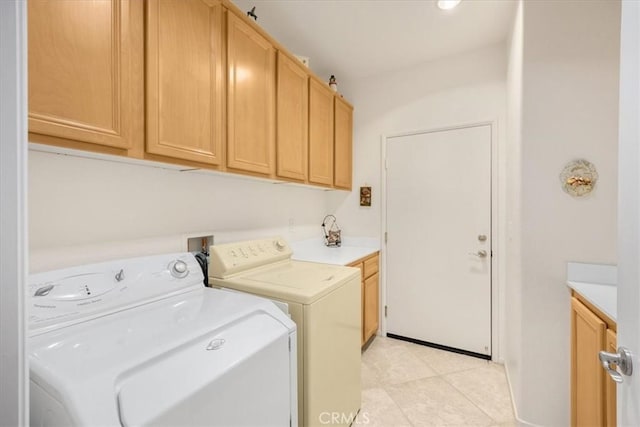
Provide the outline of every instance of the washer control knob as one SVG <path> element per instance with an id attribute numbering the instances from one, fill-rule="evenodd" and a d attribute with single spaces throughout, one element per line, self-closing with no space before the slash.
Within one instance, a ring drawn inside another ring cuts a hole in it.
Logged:
<path id="1" fill-rule="evenodd" d="M 278 251 L 283 251 L 286 247 L 286 243 L 282 240 L 279 239 L 274 242 L 275 246 Z"/>
<path id="2" fill-rule="evenodd" d="M 54 285 L 50 284 L 48 285 L 47 285 L 40 287 L 35 291 L 34 296 L 45 296 L 49 294 L 54 287 Z"/>
<path id="3" fill-rule="evenodd" d="M 186 277 L 189 273 L 188 267 L 186 263 L 184 261 L 180 260 L 175 260 L 170 264 L 169 269 L 172 276 L 176 278 L 182 278 Z"/>

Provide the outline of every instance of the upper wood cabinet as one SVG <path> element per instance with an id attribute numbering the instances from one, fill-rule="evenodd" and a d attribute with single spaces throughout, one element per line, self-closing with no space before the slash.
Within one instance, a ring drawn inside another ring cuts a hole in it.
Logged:
<path id="1" fill-rule="evenodd" d="M 252 21 L 229 0 L 28 0 L 29 117 L 29 140 L 69 148 L 233 172 L 342 189 L 352 189 L 352 107 Z"/>
<path id="2" fill-rule="evenodd" d="M 345 101 L 339 97 L 335 97 L 335 133 L 334 142 L 335 146 L 334 163 L 334 187 L 351 190 L 352 186 L 352 160 L 353 108 Z"/>
<path id="3" fill-rule="evenodd" d="M 282 52 L 278 52 L 277 77 L 277 137 L 276 141 L 277 153 L 277 164 L 276 175 L 280 177 L 301 181 L 305 181 L 307 177 L 308 152 L 309 88 L 309 79 L 308 72 L 295 60 L 291 59 Z"/>
<path id="4" fill-rule="evenodd" d="M 267 175 L 274 175 L 275 167 L 275 50 L 271 43 L 245 22 L 231 12 L 227 12 L 227 58 L 228 64 L 227 103 L 227 167 L 243 171 Z"/>
<path id="5" fill-rule="evenodd" d="M 309 182 L 329 186 L 333 185 L 334 133 L 334 94 L 330 88 L 325 84 L 311 77 L 309 84 Z"/>
<path id="6" fill-rule="evenodd" d="M 66 142 L 87 143 L 127 150 L 136 140 L 141 140 L 143 131 L 143 113 L 142 36 L 143 28 L 142 3 L 138 1 L 120 0 L 85 1 L 65 0 L 28 1 L 29 121 L 30 140 L 38 142 L 52 142 L 40 140 L 42 135 L 58 138 L 55 142 L 62 145 Z"/>
<path id="7" fill-rule="evenodd" d="M 220 1 L 192 0 L 149 0 L 147 4 L 146 95 L 147 106 L 146 125 L 147 129 L 146 152 L 154 154 L 216 165 L 221 164 L 222 140 L 223 78 L 222 57 L 222 7 Z"/>

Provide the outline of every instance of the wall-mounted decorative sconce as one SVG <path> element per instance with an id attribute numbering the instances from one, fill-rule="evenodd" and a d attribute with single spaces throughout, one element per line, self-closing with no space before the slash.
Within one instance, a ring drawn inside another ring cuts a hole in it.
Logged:
<path id="1" fill-rule="evenodd" d="M 588 161 L 583 159 L 579 159 L 568 163 L 562 171 L 560 177 L 561 186 L 565 192 L 574 197 L 582 197 L 588 195 L 593 190 L 598 179 L 598 174 L 594 165 Z"/>
<path id="2" fill-rule="evenodd" d="M 371 187 L 365 186 L 367 187 L 360 187 L 360 206 L 370 207 L 371 205 Z"/>

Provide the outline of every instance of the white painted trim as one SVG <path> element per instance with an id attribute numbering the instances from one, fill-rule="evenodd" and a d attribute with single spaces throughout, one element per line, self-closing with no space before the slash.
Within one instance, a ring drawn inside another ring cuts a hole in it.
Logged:
<path id="1" fill-rule="evenodd" d="M 499 198 L 499 141 L 498 137 L 499 123 L 497 119 L 448 126 L 386 135 L 381 135 L 381 226 L 380 233 L 381 237 L 380 284 L 380 333 L 385 336 L 387 332 L 386 319 L 383 312 L 387 299 L 386 256 L 386 245 L 384 240 L 387 227 L 387 189 L 386 156 L 388 139 L 407 136 L 468 128 L 488 125 L 491 129 L 491 148 L 492 152 L 491 177 L 491 232 L 493 256 L 491 260 L 491 320 L 492 360 L 502 362 L 504 358 L 502 352 L 504 344 L 500 338 L 504 321 L 500 304 L 501 284 L 499 271 L 501 255 L 501 247 L 499 239 L 502 235 L 500 231 L 505 227 L 500 223 Z"/>
<path id="2" fill-rule="evenodd" d="M 0 423 L 4 425 L 28 425 L 28 365 L 25 348 L 25 315 L 23 291 L 26 285 L 28 271 L 27 246 L 27 223 L 28 219 L 26 202 L 27 192 L 27 43 L 26 24 L 27 2 L 18 0 L 10 1 L 0 1 L 0 86 L 0 232 L 2 236 L 0 243 L 0 348 Z"/>
<path id="3" fill-rule="evenodd" d="M 617 386 L 617 424 L 623 426 L 640 425 L 640 377 L 637 369 L 640 365 L 640 290 L 638 286 L 640 278 L 640 172 L 637 168 L 640 164 L 640 83 L 638 79 L 640 72 L 640 2 L 625 1 L 621 6 L 621 35 L 619 107 L 618 176 L 618 229 L 617 234 L 618 252 L 617 325 L 617 345 L 628 348 L 632 352 L 634 369 L 632 377 L 624 377 L 623 383 Z"/>
<path id="4" fill-rule="evenodd" d="M 386 153 L 387 135 L 381 135 L 380 154 L 381 163 L 380 165 L 381 175 L 380 188 L 381 186 L 380 197 L 380 211 L 381 216 L 380 225 L 380 239 L 379 282 L 379 297 L 380 301 L 379 310 L 379 318 L 381 319 L 379 323 L 379 333 L 385 337 L 387 333 L 385 310 L 387 298 L 386 273 L 387 270 L 386 265 L 387 252 L 385 239 L 387 226 L 386 195 L 387 191 L 386 184 Z"/>
<path id="5" fill-rule="evenodd" d="M 504 367 L 508 385 L 512 405 L 512 409 L 514 413 L 514 416 L 517 422 L 517 425 L 521 427 L 527 426 L 528 427 L 544 427 L 526 421 L 521 418 L 520 417 L 517 410 L 516 401 L 514 395 L 512 384 L 509 373 L 509 371 L 506 364 L 503 364 Z"/>

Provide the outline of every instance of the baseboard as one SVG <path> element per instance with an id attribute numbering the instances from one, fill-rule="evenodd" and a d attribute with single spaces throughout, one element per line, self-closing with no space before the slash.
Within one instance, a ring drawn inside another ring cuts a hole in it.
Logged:
<path id="1" fill-rule="evenodd" d="M 508 365 L 505 361 L 504 366 L 510 395 L 512 404 L 512 407 L 517 424 L 520 427 L 544 427 L 539 425 L 532 423 L 522 419 L 519 415 L 515 397 L 514 396 L 513 388 L 512 383 L 510 378 Z"/>

